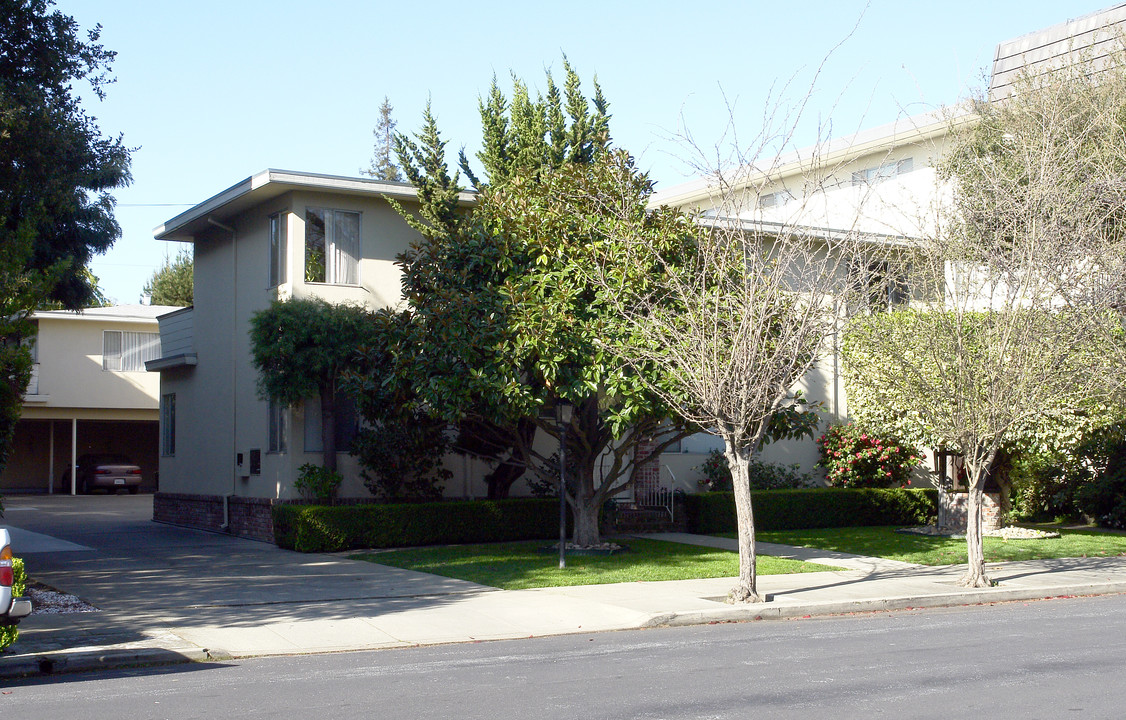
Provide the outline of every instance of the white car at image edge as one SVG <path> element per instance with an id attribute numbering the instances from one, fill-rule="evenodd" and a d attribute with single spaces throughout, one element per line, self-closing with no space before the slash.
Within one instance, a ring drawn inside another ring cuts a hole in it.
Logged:
<path id="1" fill-rule="evenodd" d="M 0 527 L 0 626 L 14 625 L 31 613 L 32 607 L 31 601 L 25 597 L 12 597 L 12 586 L 14 581 L 13 558 L 9 531 Z"/>

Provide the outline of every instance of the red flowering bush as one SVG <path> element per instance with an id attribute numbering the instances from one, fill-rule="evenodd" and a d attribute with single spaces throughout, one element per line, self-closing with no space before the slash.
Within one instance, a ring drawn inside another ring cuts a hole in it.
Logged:
<path id="1" fill-rule="evenodd" d="M 817 465 L 826 469 L 829 483 L 834 487 L 855 488 L 866 488 L 905 487 L 909 485 L 912 469 L 922 463 L 922 452 L 893 439 L 875 437 L 852 424 L 830 426 L 818 440 L 821 458 Z"/>

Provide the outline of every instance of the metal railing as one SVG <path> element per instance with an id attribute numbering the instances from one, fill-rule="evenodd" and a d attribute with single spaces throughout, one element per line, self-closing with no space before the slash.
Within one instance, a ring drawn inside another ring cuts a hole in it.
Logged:
<path id="1" fill-rule="evenodd" d="M 635 503 L 640 508 L 661 509 L 669 513 L 670 522 L 675 522 L 674 500 L 675 496 L 674 491 L 676 479 L 670 467 L 664 466 L 669 473 L 672 483 L 669 487 L 662 484 L 641 486 L 635 488 Z"/>

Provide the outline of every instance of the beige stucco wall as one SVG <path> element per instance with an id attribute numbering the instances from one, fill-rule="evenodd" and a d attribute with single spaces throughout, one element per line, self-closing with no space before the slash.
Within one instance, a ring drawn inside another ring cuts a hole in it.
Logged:
<path id="1" fill-rule="evenodd" d="M 257 396 L 257 373 L 251 364 L 250 317 L 280 297 L 320 297 L 333 302 L 352 302 L 375 308 L 395 305 L 400 299 L 400 274 L 393 261 L 408 245 L 415 233 L 383 199 L 376 197 L 293 190 L 223 222 L 235 230 L 235 243 L 230 232 L 216 226 L 195 239 L 195 276 L 194 343 L 198 365 L 164 372 L 164 393 L 177 393 L 177 455 L 160 459 L 162 491 L 283 498 L 297 496 L 292 486 L 302 463 L 321 463 L 321 452 L 304 452 L 304 406 L 291 409 L 287 453 L 268 453 L 268 404 Z M 361 212 L 362 255 L 357 286 L 345 286 L 303 282 L 305 207 L 320 207 Z M 287 247 L 287 283 L 269 288 L 269 216 L 280 211 L 286 213 Z M 346 479 L 342 495 L 366 495 L 355 459 L 341 452 L 337 462 Z M 235 455 L 261 449 L 261 474 L 247 477 L 235 471 Z"/>
<path id="2" fill-rule="evenodd" d="M 37 393 L 26 395 L 9 460 L 0 476 L 0 487 L 8 491 L 70 492 L 60 484 L 61 477 L 76 456 L 91 452 L 123 453 L 142 466 L 145 486 L 151 487 L 157 467 L 156 448 L 159 378 L 153 373 L 103 371 L 103 331 L 157 333 L 156 320 L 120 316 L 121 308 L 89 310 L 80 314 L 53 311 L 36 314 Z"/>
<path id="3" fill-rule="evenodd" d="M 156 410 L 159 379 L 155 374 L 144 372 L 120 372 L 103 370 L 103 332 L 107 330 L 157 333 L 156 321 L 114 321 L 109 319 L 63 318 L 54 316 L 38 318 L 39 329 L 37 347 L 39 365 L 38 398 L 32 397 L 27 401 L 37 408 L 101 408 Z"/>

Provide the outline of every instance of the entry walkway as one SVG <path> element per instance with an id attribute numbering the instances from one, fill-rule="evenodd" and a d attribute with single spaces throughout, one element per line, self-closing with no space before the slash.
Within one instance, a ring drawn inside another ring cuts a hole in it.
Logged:
<path id="1" fill-rule="evenodd" d="M 958 587 L 959 567 L 932 568 L 785 546 L 760 546 L 760 552 L 806 559 L 842 568 L 836 571 L 759 577 L 759 588 L 769 602 L 737 606 L 724 603 L 732 578 L 632 583 L 511 591 L 348 559 L 345 554 L 298 554 L 253 541 L 156 524 L 145 518 L 147 498 L 8 498 L 5 523 L 29 532 L 17 553 L 28 561 L 34 579 L 78 595 L 102 610 L 96 613 L 32 616 L 22 623 L 20 640 L 0 656 L 0 677 L 159 662 L 204 661 L 254 656 L 377 649 L 677 625 L 970 604 L 1061 596 L 1126 592 L 1126 557 L 992 564 L 988 570 L 999 586 L 973 590 Z M 725 547 L 734 540 L 666 533 L 655 538 Z"/>

